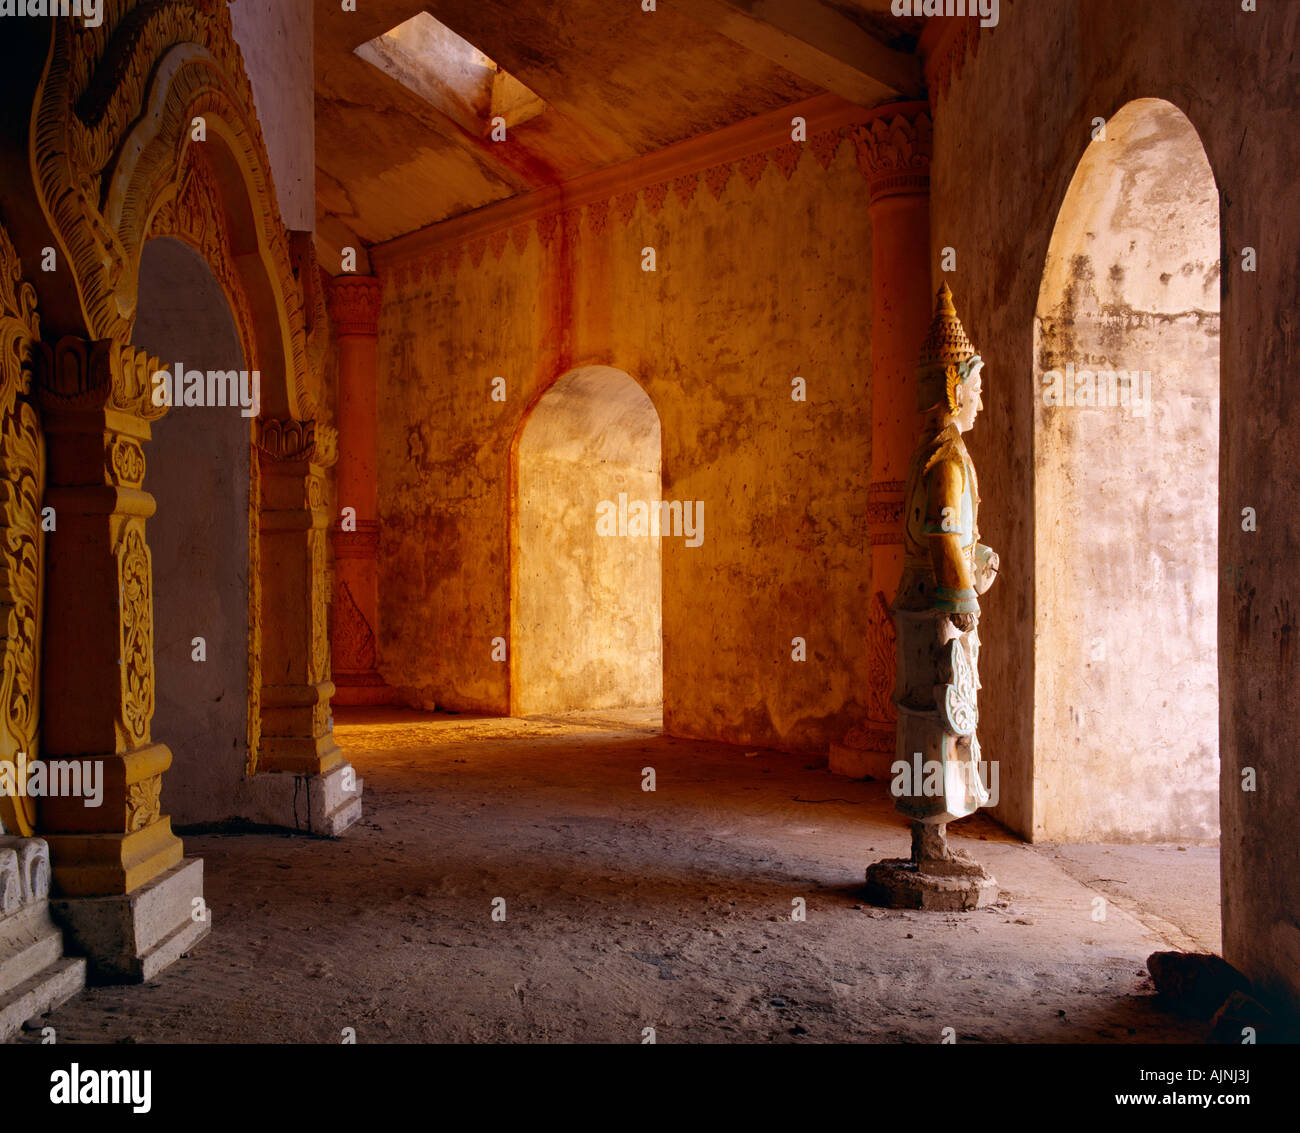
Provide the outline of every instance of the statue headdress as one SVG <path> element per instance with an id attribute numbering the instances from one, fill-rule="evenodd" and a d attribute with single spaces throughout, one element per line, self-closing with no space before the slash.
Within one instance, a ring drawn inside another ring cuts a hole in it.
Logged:
<path id="1" fill-rule="evenodd" d="M 982 366 L 982 360 L 973 347 L 956 313 L 949 287 L 945 282 L 938 291 L 933 319 L 922 347 L 917 370 L 918 409 L 924 411 L 941 404 L 951 413 L 956 411 L 958 389 Z"/>

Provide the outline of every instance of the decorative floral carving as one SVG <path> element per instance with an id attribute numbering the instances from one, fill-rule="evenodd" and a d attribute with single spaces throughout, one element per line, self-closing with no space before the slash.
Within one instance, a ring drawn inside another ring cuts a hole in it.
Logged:
<path id="1" fill-rule="evenodd" d="M 714 163 L 696 171 L 681 172 L 681 166 L 672 167 L 675 176 L 607 197 L 578 191 L 574 199 L 586 201 L 585 205 L 536 214 L 523 223 L 505 221 L 506 227 L 492 230 L 467 244 L 446 246 L 449 270 L 454 274 L 459 259 L 467 253 L 476 267 L 485 253 L 484 246 L 490 247 L 495 255 L 511 241 L 522 254 L 533 225 L 544 252 L 550 252 L 561 235 L 568 241 L 579 239 L 581 221 L 592 235 L 601 236 L 613 221 L 626 228 L 632 221 L 640 198 L 649 217 L 658 219 L 670 193 L 676 196 L 685 210 L 692 204 L 702 180 L 715 200 L 720 200 L 734 173 L 739 173 L 750 190 L 757 186 L 769 161 L 776 165 L 787 180 L 792 177 L 805 150 L 811 151 L 822 169 L 829 168 L 848 134 L 846 127 L 838 126 L 815 133 L 805 142 L 783 141 L 769 149 L 730 160 Z M 390 261 L 398 289 L 405 289 L 408 280 L 401 272 L 410 264 L 430 263 L 442 254 L 436 250 L 416 253 L 421 258 L 406 262 Z M 889 114 L 914 114 L 913 103 L 890 104 Z M 776 139 L 769 135 L 763 144 L 771 145 Z M 602 183 L 603 192 L 608 193 L 608 182 Z M 660 164 L 658 176 L 666 172 Z M 517 210 L 512 207 L 511 214 L 517 218 Z M 789 137 L 783 128 L 781 138 Z"/>
<path id="2" fill-rule="evenodd" d="M 897 709 L 893 701 L 896 667 L 896 632 L 893 619 L 883 592 L 877 590 L 870 599 L 866 628 L 866 649 L 868 664 L 868 680 L 866 703 L 868 720 L 878 724 L 897 720 Z"/>
<path id="3" fill-rule="evenodd" d="M 704 174 L 705 183 L 716 201 L 720 198 L 732 174 L 732 167 L 730 163 L 725 163 L 708 168 Z"/>
<path id="4" fill-rule="evenodd" d="M 256 442 L 259 449 L 267 458 L 275 462 L 304 461 L 329 468 L 337 459 L 337 430 L 312 420 L 306 421 L 259 416 L 256 434 Z"/>
<path id="5" fill-rule="evenodd" d="M 968 660 L 961 639 L 948 642 L 946 662 L 951 674 L 951 679 L 936 691 L 936 700 L 945 729 L 959 736 L 973 735 L 978 722 L 977 689 L 975 674 Z"/>
<path id="6" fill-rule="evenodd" d="M 150 553 L 141 531 L 142 523 L 129 526 L 119 548 L 118 563 L 122 681 L 121 722 L 131 746 L 138 747 L 147 742 L 155 704 L 155 678 L 153 662 L 152 586 Z"/>
<path id="7" fill-rule="evenodd" d="M 309 533 L 311 562 L 311 683 L 320 683 L 329 679 L 330 671 L 329 614 L 328 597 L 330 586 L 328 567 L 326 534 L 324 530 L 314 529 Z"/>
<path id="8" fill-rule="evenodd" d="M 922 102 L 888 107 L 867 122 L 854 127 L 851 134 L 855 146 L 860 170 L 868 180 L 872 199 L 901 192 L 923 192 L 928 190 L 933 137 L 932 124 L 927 105 Z"/>
<path id="9" fill-rule="evenodd" d="M 776 148 L 770 152 L 770 158 L 787 180 L 791 178 L 803 153 L 803 144 L 794 142 L 790 142 Z"/>
<path id="10" fill-rule="evenodd" d="M 643 199 L 646 207 L 651 216 L 657 218 L 666 200 L 669 189 L 669 183 L 663 182 L 644 188 Z"/>
<path id="11" fill-rule="evenodd" d="M 29 400 L 33 379 L 34 348 L 40 332 L 35 289 L 22 279 L 20 261 L 6 230 L 0 225 L 0 636 L 0 762 L 11 762 L 20 751 L 34 758 L 38 747 L 39 697 L 39 653 L 43 575 L 43 538 L 38 520 L 44 492 L 45 461 L 44 444 L 36 412 Z M 0 826 L 20 836 L 31 836 L 35 820 L 34 799 L 0 795 Z"/>
<path id="12" fill-rule="evenodd" d="M 904 481 L 878 481 L 869 486 L 866 516 L 869 528 L 884 527 L 901 531 L 903 522 L 904 490 Z M 875 536 L 885 533 L 874 531 L 870 533 L 872 542 L 880 541 Z"/>
<path id="13" fill-rule="evenodd" d="M 751 190 L 756 187 L 767 165 L 768 157 L 763 151 L 746 156 L 737 163 L 737 168 L 748 186 Z"/>
<path id="14" fill-rule="evenodd" d="M 313 509 L 319 509 L 324 507 L 326 502 L 326 489 L 324 478 L 319 475 L 309 475 L 306 482 L 307 490 L 308 506 Z"/>
<path id="15" fill-rule="evenodd" d="M 352 594 L 347 582 L 343 581 L 339 586 L 333 610 L 333 650 L 336 670 L 351 672 L 373 670 L 376 661 L 375 640 L 373 631 Z"/>
<path id="16" fill-rule="evenodd" d="M 836 155 L 843 138 L 839 130 L 817 133 L 810 139 L 809 144 L 818 162 L 823 169 L 828 169 Z"/>
<path id="17" fill-rule="evenodd" d="M 143 830 L 159 820 L 161 816 L 161 795 L 162 779 L 161 775 L 155 775 L 132 784 L 128 788 L 126 801 L 127 805 L 126 832 Z"/>
<path id="18" fill-rule="evenodd" d="M 40 373 L 40 396 L 47 405 L 60 408 L 115 409 L 148 420 L 157 420 L 167 411 L 167 405 L 154 405 L 152 375 L 161 368 L 158 360 L 131 346 L 121 346 L 108 339 L 92 342 L 68 336 L 53 345 L 42 344 L 38 357 Z"/>
<path id="19" fill-rule="evenodd" d="M 146 465 L 143 450 L 137 441 L 119 434 L 111 441 L 109 462 L 114 478 L 118 484 L 139 488 L 144 479 Z"/>
<path id="20" fill-rule="evenodd" d="M 382 307 L 383 290 L 381 281 L 376 276 L 338 276 L 329 283 L 327 293 L 327 304 L 329 316 L 337 336 L 352 335 L 377 336 L 379 320 Z"/>
<path id="21" fill-rule="evenodd" d="M 189 149 L 182 169 L 178 169 L 179 189 L 155 215 L 149 230 L 150 238 L 169 236 L 180 240 L 201 254 L 221 285 L 235 318 L 247 368 L 258 369 L 258 345 L 249 304 L 242 280 L 231 259 L 232 235 L 217 183 L 201 148 Z M 320 335 L 316 335 L 315 349 L 321 350 Z"/>

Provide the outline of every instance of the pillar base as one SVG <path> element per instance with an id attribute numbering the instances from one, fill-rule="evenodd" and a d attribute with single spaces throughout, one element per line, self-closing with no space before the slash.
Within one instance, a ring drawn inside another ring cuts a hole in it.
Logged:
<path id="1" fill-rule="evenodd" d="M 260 772 L 247 781 L 251 810 L 249 817 L 252 822 L 336 838 L 362 817 L 363 784 L 349 763 L 339 763 L 323 774 L 299 775 L 286 772 Z"/>
<path id="2" fill-rule="evenodd" d="M 86 978 L 85 960 L 64 957 L 63 935 L 51 917 L 48 898 L 49 888 L 48 848 L 41 839 L 0 838 L 0 1043 L 12 1038 L 27 1021 L 48 1013 L 84 989 Z"/>
<path id="3" fill-rule="evenodd" d="M 183 843 L 172 831 L 169 817 L 163 817 L 143 829 L 126 834 L 91 833 L 87 834 L 47 834 L 44 839 L 49 845 L 53 863 L 54 890 L 62 897 L 85 897 L 109 894 L 129 894 L 173 868 L 183 859 Z"/>
<path id="4" fill-rule="evenodd" d="M 866 872 L 866 900 L 879 907 L 935 911 L 969 911 L 991 904 L 1000 892 L 996 880 L 976 861 L 963 851 L 950 850 L 947 859 L 920 862 L 910 859 L 889 859 L 872 864 Z"/>
<path id="5" fill-rule="evenodd" d="M 140 983 L 151 979 L 208 936 L 212 925 L 212 910 L 194 903 L 203 897 L 203 867 L 201 858 L 185 858 L 166 872 L 128 894 L 51 900 L 51 912 L 64 929 L 68 952 L 86 956 L 91 981 L 103 983 Z M 195 908 L 203 909 L 204 919 L 195 920 Z"/>
<path id="6" fill-rule="evenodd" d="M 263 735 L 258 758 L 258 773 L 286 773 L 307 777 L 322 776 L 344 765 L 344 757 L 330 732 L 317 737 Z"/>
<path id="7" fill-rule="evenodd" d="M 335 685 L 335 692 L 331 700 L 332 706 L 366 706 L 387 705 L 393 703 L 393 691 L 376 670 L 351 673 L 347 672 L 333 674 L 332 679 Z"/>
<path id="8" fill-rule="evenodd" d="M 846 739 L 846 743 L 834 743 L 829 746 L 828 768 L 832 773 L 839 774 L 855 779 L 869 778 L 878 781 L 888 781 L 891 777 L 891 767 L 897 757 L 893 747 L 893 735 L 891 731 L 890 738 L 891 746 L 888 751 L 874 751 L 853 745 Z"/>

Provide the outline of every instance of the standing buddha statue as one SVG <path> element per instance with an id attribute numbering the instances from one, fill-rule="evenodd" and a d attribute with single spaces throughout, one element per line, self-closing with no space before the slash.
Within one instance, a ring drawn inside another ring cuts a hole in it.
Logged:
<path id="1" fill-rule="evenodd" d="M 917 374 L 918 406 L 925 424 L 909 466 L 904 495 L 904 567 L 892 611 L 896 626 L 898 724 L 892 789 L 897 810 L 912 821 L 912 858 L 877 863 L 868 870 L 869 893 L 878 903 L 904 907 L 956 909 L 978 907 L 996 896 L 996 883 L 970 856 L 947 847 L 946 823 L 969 815 L 991 800 L 975 729 L 978 721 L 979 597 L 990 587 L 998 569 L 998 556 L 978 541 L 979 492 L 975 469 L 964 440 L 982 407 L 982 361 L 962 328 L 946 283 L 939 291 L 933 321 L 922 348 Z"/>

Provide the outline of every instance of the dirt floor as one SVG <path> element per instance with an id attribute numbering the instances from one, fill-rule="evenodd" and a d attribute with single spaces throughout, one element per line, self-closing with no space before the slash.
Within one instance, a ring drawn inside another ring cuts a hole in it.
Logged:
<path id="1" fill-rule="evenodd" d="M 997 906 L 963 915 L 876 910 L 860 900 L 864 867 L 880 857 L 907 856 L 908 834 L 882 784 L 847 781 L 792 755 L 663 737 L 650 712 L 489 720 L 379 710 L 338 717 L 337 736 L 365 781 L 365 819 L 339 840 L 260 834 L 190 836 L 186 852 L 203 857 L 215 931 L 203 944 L 146 987 L 95 987 L 51 1015 L 59 1042 L 337 1042 L 352 1027 L 358 1042 L 642 1042 L 648 1027 L 658 1042 L 939 1042 L 952 1027 L 959 1042 L 1199 1042 L 1206 1029 L 1158 1006 L 1143 964 L 1151 950 L 1218 947 L 1217 850 L 1189 847 L 1028 847 L 979 815 L 951 828 L 952 842 L 983 860 L 1003 887 Z M 647 767 L 655 769 L 656 791 L 641 789 Z M 806 903 L 806 921 L 791 919 L 797 897 Z M 493 920 L 495 899 L 504 898 L 504 919 Z"/>

